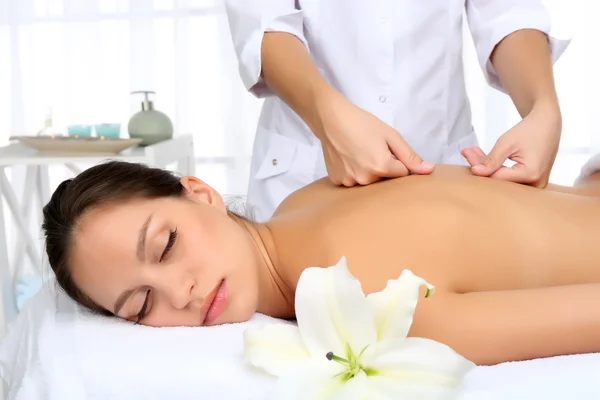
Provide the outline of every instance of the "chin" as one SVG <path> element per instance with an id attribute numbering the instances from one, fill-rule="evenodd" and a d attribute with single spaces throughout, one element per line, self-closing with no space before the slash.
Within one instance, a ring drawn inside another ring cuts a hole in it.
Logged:
<path id="1" fill-rule="evenodd" d="M 203 326 L 215 326 L 227 324 L 240 323 L 249 321 L 253 314 L 249 315 L 250 316 L 240 315 L 232 316 L 224 314 L 214 321 Z"/>
<path id="2" fill-rule="evenodd" d="M 226 324 L 239 323 L 246 322 L 250 320 L 255 313 L 255 311 L 246 305 L 242 307 L 237 307 L 233 304 L 229 304 L 222 314 L 216 319 L 205 325 L 206 326 L 213 326 Z"/>

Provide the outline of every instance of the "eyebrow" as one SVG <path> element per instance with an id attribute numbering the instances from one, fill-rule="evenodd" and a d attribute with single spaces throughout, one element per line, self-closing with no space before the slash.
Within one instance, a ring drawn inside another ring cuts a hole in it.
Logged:
<path id="1" fill-rule="evenodd" d="M 144 261 L 145 257 L 145 251 L 147 232 L 153 215 L 151 214 L 141 227 L 139 232 L 137 248 L 136 252 L 138 260 Z M 114 315 L 118 315 L 119 312 L 127 300 L 135 290 L 131 289 L 123 292 L 117 299 L 114 305 Z"/>
<path id="2" fill-rule="evenodd" d="M 153 215 L 151 214 L 142 226 L 139 232 L 137 250 L 137 259 L 143 262 L 145 258 L 145 251 L 147 231 Z"/>

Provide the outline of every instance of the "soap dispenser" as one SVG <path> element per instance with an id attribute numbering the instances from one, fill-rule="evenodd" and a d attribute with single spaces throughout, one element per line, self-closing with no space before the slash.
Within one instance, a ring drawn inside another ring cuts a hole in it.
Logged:
<path id="1" fill-rule="evenodd" d="M 135 91 L 130 94 L 144 94 L 144 100 L 141 104 L 141 110 L 133 115 L 130 119 L 128 125 L 128 132 L 130 137 L 142 139 L 141 146 L 150 145 L 173 138 L 173 125 L 169 117 L 164 113 L 155 109 L 152 101 L 149 100 L 149 95 L 156 93 L 152 91 Z"/>
<path id="2" fill-rule="evenodd" d="M 48 136 L 52 137 L 57 136 L 64 136 L 63 133 L 54 126 L 52 108 L 48 107 L 45 119 L 44 128 L 43 128 L 37 132 L 37 136 Z"/>

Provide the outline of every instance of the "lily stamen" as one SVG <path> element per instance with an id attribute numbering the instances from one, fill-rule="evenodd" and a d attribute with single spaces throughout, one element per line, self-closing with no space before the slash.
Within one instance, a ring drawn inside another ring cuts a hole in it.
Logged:
<path id="1" fill-rule="evenodd" d="M 351 365 L 350 361 L 348 360 L 335 355 L 333 352 L 329 352 L 326 354 L 326 358 L 331 361 L 332 360 L 337 362 L 341 364 L 350 365 Z"/>

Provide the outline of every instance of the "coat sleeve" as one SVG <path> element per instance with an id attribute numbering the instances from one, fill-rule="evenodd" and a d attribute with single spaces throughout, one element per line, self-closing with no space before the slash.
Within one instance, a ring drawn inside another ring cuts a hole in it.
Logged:
<path id="1" fill-rule="evenodd" d="M 303 32 L 303 18 L 302 11 L 296 8 L 295 0 L 225 0 L 226 11 L 231 35 L 238 62 L 239 73 L 246 89 L 258 98 L 268 97 L 273 95 L 261 78 L 261 52 L 262 40 L 265 32 L 287 32 L 297 37 L 308 48 L 308 44 Z"/>
<path id="2" fill-rule="evenodd" d="M 489 85 L 501 91 L 506 93 L 490 60 L 491 55 L 496 45 L 513 32 L 523 29 L 535 29 L 544 33 L 548 36 L 552 62 L 556 62 L 570 43 L 570 39 L 559 39 L 551 35 L 552 26 L 547 8 L 543 5 L 542 0 L 466 0 L 466 13 L 469 27 L 476 50 L 479 64 Z"/>

